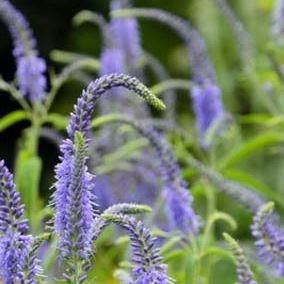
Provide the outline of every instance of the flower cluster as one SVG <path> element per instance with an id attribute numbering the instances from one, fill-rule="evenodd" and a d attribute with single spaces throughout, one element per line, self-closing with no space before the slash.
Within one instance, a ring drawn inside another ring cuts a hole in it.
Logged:
<path id="1" fill-rule="evenodd" d="M 92 240 L 93 226 L 96 215 L 96 207 L 94 191 L 94 176 L 87 172 L 86 160 L 87 162 L 85 140 L 80 132 L 75 132 L 74 143 L 68 139 L 64 141 L 61 147 L 61 163 L 56 166 L 56 177 L 57 181 L 55 185 L 56 189 L 54 196 L 54 200 L 56 213 L 55 218 L 55 232 L 60 236 L 59 247 L 62 257 L 65 257 L 76 254 L 77 258 L 87 259 L 91 253 L 92 247 Z"/>
<path id="2" fill-rule="evenodd" d="M 162 263 L 162 259 L 159 253 L 159 249 L 155 247 L 155 243 L 156 239 L 152 236 L 149 230 L 144 225 L 141 221 L 137 221 L 135 218 L 119 214 L 115 215 L 107 215 L 104 217 L 113 222 L 120 224 L 127 232 L 130 238 L 131 245 L 133 253 L 132 260 L 135 266 L 132 271 L 134 280 L 130 284 L 143 284 L 150 283 L 169 284 L 170 280 L 167 274 L 167 266 Z"/>
<path id="3" fill-rule="evenodd" d="M 17 70 L 16 74 L 20 92 L 22 96 L 27 96 L 31 102 L 39 102 L 43 101 L 45 96 L 46 80 L 44 74 L 46 70 L 46 66 L 45 61 L 38 56 L 38 52 L 36 49 L 36 41 L 33 36 L 33 34 L 24 16 L 17 10 L 16 10 L 8 0 L 0 0 L 0 16 L 7 26 L 12 36 L 14 43 L 14 51 L 13 53 L 15 57 L 17 65 Z"/>
<path id="4" fill-rule="evenodd" d="M 1 234 L 0 241 L 0 273 L 4 283 L 7 284 L 15 283 L 18 281 L 24 281 L 26 278 L 24 272 L 25 263 L 32 241 L 32 237 L 28 235 L 29 227 L 27 220 L 23 218 L 24 208 L 21 204 L 20 194 L 16 191 L 12 175 L 4 164 L 4 161 L 0 161 L 0 230 Z"/>
<path id="5" fill-rule="evenodd" d="M 128 73 L 132 75 L 137 75 L 137 68 L 139 65 L 139 61 L 142 55 L 142 50 L 141 46 L 139 30 L 138 25 L 136 19 L 132 17 L 126 18 L 115 18 L 111 20 L 110 25 L 110 29 L 113 35 L 113 40 L 116 47 L 122 52 L 123 52 Z M 115 11 L 124 8 L 131 7 L 128 2 L 126 6 L 121 0 L 113 0 L 111 3 L 111 11 Z"/>

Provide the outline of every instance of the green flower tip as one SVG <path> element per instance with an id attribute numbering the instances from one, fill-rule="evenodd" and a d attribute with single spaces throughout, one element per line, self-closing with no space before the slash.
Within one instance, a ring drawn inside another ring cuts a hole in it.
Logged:
<path id="1" fill-rule="evenodd" d="M 80 149 L 84 148 L 84 144 L 85 144 L 83 133 L 79 131 L 76 131 L 74 137 L 75 145 L 76 149 Z"/>
<path id="2" fill-rule="evenodd" d="M 275 202 L 270 202 L 266 204 L 261 207 L 259 211 L 260 213 L 266 215 L 272 213 L 274 209 L 275 204 L 273 203 Z"/>
<path id="3" fill-rule="evenodd" d="M 72 21 L 75 26 L 79 26 L 88 21 L 93 17 L 93 13 L 90 11 L 86 10 L 82 10 L 73 17 Z"/>

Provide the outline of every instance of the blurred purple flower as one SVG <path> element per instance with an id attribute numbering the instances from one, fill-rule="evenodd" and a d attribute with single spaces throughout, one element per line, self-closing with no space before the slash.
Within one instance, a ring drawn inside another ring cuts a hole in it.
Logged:
<path id="1" fill-rule="evenodd" d="M 199 84 L 194 84 L 191 91 L 191 97 L 193 102 L 193 106 L 196 117 L 197 128 L 199 132 L 200 137 L 202 146 L 206 147 L 210 146 L 210 142 L 206 140 L 206 136 L 211 128 L 215 124 L 219 122 L 219 124 L 224 116 L 224 111 L 222 102 L 220 96 L 220 88 L 210 82 L 206 82 Z M 218 132 L 219 134 L 221 130 L 219 126 Z"/>
<path id="2" fill-rule="evenodd" d="M 30 100 L 34 102 L 43 100 L 45 95 L 44 90 L 46 87 L 46 78 L 42 75 L 46 70 L 46 65 L 44 60 L 34 55 L 28 55 L 30 56 L 19 57 L 17 71 L 17 75 L 20 91 L 24 95 L 29 95 Z"/>
<path id="3" fill-rule="evenodd" d="M 45 95 L 46 81 L 44 74 L 46 70 L 46 65 L 44 60 L 38 57 L 38 52 L 36 49 L 36 41 L 30 28 L 28 23 L 22 14 L 7 0 L 0 0 L 0 16 L 7 26 L 12 36 L 14 43 L 14 49 L 13 53 L 15 57 L 17 65 L 17 70 L 16 74 L 19 87 L 22 96 L 27 96 L 32 102 L 41 101 L 43 100 Z"/>
<path id="4" fill-rule="evenodd" d="M 116 48 L 105 48 L 101 55 L 100 62 L 100 76 L 107 75 L 114 73 L 125 73 L 125 64 L 124 55 L 120 49 Z M 121 88 L 116 88 L 108 92 L 111 97 L 110 100 L 104 100 L 100 101 L 100 108 L 102 114 L 108 114 L 112 112 L 119 111 L 117 108 L 121 108 L 121 107 L 125 108 L 125 104 L 119 102 L 125 101 L 125 96 L 122 92 Z"/>
<path id="5" fill-rule="evenodd" d="M 121 50 L 124 54 L 129 73 L 135 75 L 135 70 L 138 66 L 139 60 L 142 54 L 142 50 L 141 46 L 140 37 L 138 26 L 136 19 L 131 17 L 127 18 L 115 18 L 111 20 L 110 27 L 111 31 L 113 35 L 113 39 L 115 46 Z M 122 8 L 130 7 L 130 4 L 125 5 L 122 0 L 113 0 L 111 3 L 111 12 Z M 134 70 L 134 73 L 131 71 Z"/>
<path id="6" fill-rule="evenodd" d="M 114 73 L 121 73 L 125 71 L 124 56 L 120 49 L 114 48 L 107 48 L 102 52 L 100 62 L 100 76 L 107 75 Z"/>

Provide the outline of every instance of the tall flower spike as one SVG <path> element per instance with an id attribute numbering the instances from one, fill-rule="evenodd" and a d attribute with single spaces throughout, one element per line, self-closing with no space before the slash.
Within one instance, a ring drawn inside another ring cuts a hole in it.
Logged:
<path id="1" fill-rule="evenodd" d="M 162 259 L 159 253 L 159 249 L 155 247 L 156 240 L 151 234 L 149 229 L 145 228 L 144 224 L 140 221 L 138 221 L 133 217 L 122 215 L 104 215 L 104 218 L 108 221 L 112 222 L 117 223 L 123 227 L 129 235 L 132 249 L 132 260 L 134 267 L 132 271 L 133 277 L 133 282 L 130 284 L 146 284 L 150 283 L 165 284 L 173 283 L 170 279 L 167 274 L 167 266 L 162 263 Z"/>
<path id="2" fill-rule="evenodd" d="M 282 37 L 283 39 L 284 25 L 283 21 L 284 17 L 284 0 L 276 0 L 276 3 L 273 15 L 272 24 L 272 34 L 277 43 L 278 42 L 279 42 Z"/>
<path id="3" fill-rule="evenodd" d="M 121 50 L 117 48 L 105 48 L 102 53 L 100 59 L 100 70 L 99 72 L 100 76 L 108 75 L 110 74 L 117 73 L 121 73 L 125 72 L 125 67 L 124 56 Z M 105 101 L 101 101 L 100 104 L 101 113 L 103 114 L 107 114 L 118 110 L 116 109 L 118 105 L 119 104 L 119 106 L 125 107 L 125 104 L 120 104 L 118 103 L 120 102 L 122 98 L 121 99 L 119 92 L 121 91 L 118 89 L 116 89 L 109 92 L 112 97 L 110 100 Z"/>
<path id="4" fill-rule="evenodd" d="M 257 283 L 254 279 L 253 273 L 252 272 L 248 264 L 245 256 L 243 250 L 235 239 L 234 239 L 229 235 L 225 233 L 223 235 L 230 248 L 231 249 L 235 259 L 237 268 L 237 280 L 236 284 L 257 284 Z"/>
<path id="5" fill-rule="evenodd" d="M 89 84 L 86 90 L 84 90 L 81 96 L 78 100 L 71 115 L 70 121 L 67 129 L 68 135 L 70 139 L 74 139 L 74 134 L 77 130 L 83 133 L 84 137 L 87 137 L 90 128 L 91 120 L 91 116 L 95 106 L 95 104 L 102 94 L 111 89 L 117 87 L 123 87 L 129 90 L 131 90 L 157 109 L 164 109 L 165 107 L 162 101 L 157 98 L 137 79 L 133 77 L 122 74 L 112 74 L 104 76 Z"/>
<path id="6" fill-rule="evenodd" d="M 113 39 L 116 46 L 119 49 L 124 53 L 126 64 L 129 68 L 128 72 L 131 74 L 136 74 L 140 58 L 142 54 L 142 50 L 141 46 L 140 37 L 138 26 L 136 19 L 132 17 L 126 18 L 113 18 L 110 23 L 110 28 L 114 38 Z M 123 3 L 127 1 L 119 0 L 112 0 L 111 5 L 111 11 L 119 10 L 120 9 L 130 7 L 129 3 Z"/>
<path id="7" fill-rule="evenodd" d="M 193 102 L 193 106 L 196 117 L 197 128 L 199 132 L 201 144 L 204 148 L 208 148 L 211 143 L 207 138 L 209 130 L 216 124 L 220 123 L 224 119 L 225 113 L 224 115 L 223 105 L 220 96 L 220 89 L 209 81 L 200 81 L 199 83 L 195 83 L 192 88 L 191 93 L 192 100 Z M 218 127 L 217 132 L 221 133 L 222 128 Z"/>
<path id="8" fill-rule="evenodd" d="M 4 284 L 9 284 L 19 282 L 25 280 L 24 268 L 26 257 L 28 256 L 30 247 L 32 242 L 32 237 L 27 234 L 29 229 L 28 223 L 26 219 L 23 219 L 24 208 L 21 204 L 20 194 L 16 190 L 12 175 L 4 164 L 4 161 L 0 161 L 0 230 L 1 234 L 0 241 L 0 271 L 2 280 Z"/>
<path id="9" fill-rule="evenodd" d="M 57 181 L 55 185 L 56 189 L 53 198 L 55 209 L 55 231 L 59 238 L 58 248 L 60 252 L 61 258 L 67 260 L 67 269 L 66 278 L 72 280 L 77 281 L 85 276 L 81 266 L 84 262 L 88 262 L 90 256 L 92 252 L 93 226 L 95 220 L 97 216 L 97 207 L 95 202 L 94 187 L 94 176 L 89 173 L 86 164 L 86 144 L 82 133 L 76 131 L 74 135 L 74 143 L 66 138 L 61 147 L 61 163 L 56 166 L 56 177 Z M 83 274 L 78 274 L 80 270 Z M 75 271 L 78 273 L 71 273 Z M 69 274 L 71 274 L 70 279 Z"/>
<path id="10" fill-rule="evenodd" d="M 125 17 L 132 16 L 148 18 L 164 23 L 173 29 L 181 38 L 185 43 L 188 49 L 189 57 L 191 62 L 192 72 L 194 77 L 194 81 L 196 85 L 191 93 L 191 98 L 192 96 L 194 110 L 197 117 L 197 126 L 200 135 L 201 145 L 206 148 L 210 146 L 205 139 L 209 129 L 219 120 L 223 117 L 224 113 L 223 106 L 220 96 L 220 90 L 215 81 L 216 81 L 214 69 L 211 63 L 207 53 L 204 41 L 196 30 L 191 27 L 187 21 L 163 10 L 155 9 L 148 9 L 137 8 L 133 9 L 124 9 L 112 12 L 113 16 Z M 205 119 L 207 121 L 206 125 L 202 123 Z M 201 124 L 207 127 L 200 127 Z M 217 134 L 221 132 L 220 130 Z"/>
<path id="11" fill-rule="evenodd" d="M 131 126 L 143 136 L 148 139 L 155 150 L 159 159 L 163 179 L 165 188 L 164 196 L 167 204 L 167 212 L 172 228 L 177 229 L 185 233 L 195 234 L 198 232 L 200 225 L 199 219 L 191 207 L 193 199 L 187 189 L 186 183 L 181 177 L 179 166 L 166 140 L 153 128 L 149 125 L 143 125 L 130 118 L 120 115 L 114 116 L 108 122 L 120 122 L 128 124 Z"/>
<path id="12" fill-rule="evenodd" d="M 273 210 L 274 204 L 271 202 L 261 207 L 253 219 L 253 223 L 251 227 L 252 234 L 256 240 L 255 244 L 258 249 L 260 258 L 274 269 L 277 275 L 283 277 L 284 275 L 284 237 L 283 233 L 280 229 L 275 226 L 273 218 Z"/>
<path id="13" fill-rule="evenodd" d="M 23 96 L 27 96 L 32 102 L 43 101 L 45 95 L 46 81 L 44 74 L 46 67 L 45 61 L 38 56 L 38 52 L 36 49 L 36 43 L 29 25 L 23 15 L 7 0 L 0 0 L 0 16 L 7 26 L 12 36 L 14 43 L 14 52 L 13 52 L 17 65 L 17 79 L 20 91 Z"/>

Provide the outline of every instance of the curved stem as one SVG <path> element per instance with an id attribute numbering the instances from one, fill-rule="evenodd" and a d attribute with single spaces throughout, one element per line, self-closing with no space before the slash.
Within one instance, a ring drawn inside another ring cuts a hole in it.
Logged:
<path id="1" fill-rule="evenodd" d="M 28 113 L 32 112 L 32 109 L 25 99 L 22 98 L 22 97 L 16 88 L 4 80 L 0 76 L 0 89 L 7 92 L 7 93 L 11 94 L 14 99 L 19 103 L 24 110 Z"/>

